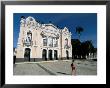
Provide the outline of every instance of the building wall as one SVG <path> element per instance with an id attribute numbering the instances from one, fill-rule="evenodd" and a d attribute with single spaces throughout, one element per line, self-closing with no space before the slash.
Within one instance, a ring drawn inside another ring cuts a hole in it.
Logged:
<path id="1" fill-rule="evenodd" d="M 54 50 L 57 50 L 57 58 L 60 59 L 68 59 L 67 56 L 67 51 L 68 53 L 69 60 L 72 56 L 72 52 L 71 37 L 71 31 L 70 33 L 66 27 L 63 29 L 59 29 L 55 26 L 52 24 L 41 24 L 35 21 L 36 20 L 32 17 L 27 17 L 29 18 L 24 19 L 26 18 L 21 18 L 20 25 L 20 30 L 17 46 L 16 52 L 17 50 L 16 57 L 20 60 L 22 58 L 24 59 L 25 57 L 24 56 L 26 48 L 29 48 L 30 50 L 30 59 L 36 61 L 37 61 L 37 59 L 43 60 L 42 57 L 44 48 L 46 50 L 47 54 L 46 58 L 48 59 L 46 60 L 50 60 L 49 57 L 48 52 L 49 54 L 49 50 L 52 50 L 52 58 L 54 58 Z M 44 46 L 43 43 L 43 38 L 46 38 L 48 43 L 47 46 Z M 54 46 L 54 43 L 58 46 L 56 47 L 53 47 L 49 46 L 49 41 L 51 45 L 51 41 L 55 42 L 53 43 Z M 27 43 L 27 39 L 29 41 L 30 38 L 31 42 Z M 58 41 L 58 45 L 57 45 L 55 41 L 57 40 Z M 66 42 L 68 39 L 68 44 L 65 44 Z M 32 21 L 29 20 L 31 19 Z M 65 40 L 66 38 L 67 40 Z M 30 36 L 32 37 L 29 37 Z"/>

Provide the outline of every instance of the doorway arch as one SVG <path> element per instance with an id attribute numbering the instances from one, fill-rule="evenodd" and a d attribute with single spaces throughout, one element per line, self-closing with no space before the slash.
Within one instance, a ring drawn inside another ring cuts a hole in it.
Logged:
<path id="1" fill-rule="evenodd" d="M 66 59 L 69 59 L 69 53 L 66 49 Z"/>
<path id="2" fill-rule="evenodd" d="M 25 52 L 24 55 L 25 61 L 30 61 L 30 55 L 31 49 L 29 48 L 25 48 Z"/>
<path id="3" fill-rule="evenodd" d="M 43 60 L 47 60 L 47 56 L 46 58 L 47 54 L 47 50 L 45 49 L 43 49 L 42 54 L 42 58 Z"/>
<path id="4" fill-rule="evenodd" d="M 54 56 L 55 60 L 58 60 L 57 54 L 58 56 L 57 50 L 54 50 Z"/>
<path id="5" fill-rule="evenodd" d="M 49 50 L 48 55 L 48 57 L 51 61 L 52 59 L 52 50 Z"/>

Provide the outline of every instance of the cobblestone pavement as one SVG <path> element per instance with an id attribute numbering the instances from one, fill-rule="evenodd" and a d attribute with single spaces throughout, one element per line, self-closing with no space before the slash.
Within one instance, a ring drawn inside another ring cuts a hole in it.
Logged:
<path id="1" fill-rule="evenodd" d="M 14 73 L 14 75 L 71 75 L 71 65 L 70 67 L 71 63 L 71 60 L 60 60 L 56 61 L 50 61 L 34 62 L 27 62 L 17 63 L 15 64 L 13 69 Z M 75 60 L 75 62 L 74 62 L 76 66 L 76 75 L 97 75 L 97 61 L 93 61 L 81 60 Z"/>

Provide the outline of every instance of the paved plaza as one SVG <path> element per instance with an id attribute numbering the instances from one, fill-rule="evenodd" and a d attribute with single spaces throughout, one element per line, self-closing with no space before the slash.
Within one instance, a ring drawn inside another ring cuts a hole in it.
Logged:
<path id="1" fill-rule="evenodd" d="M 71 75 L 71 62 L 73 61 L 69 60 L 55 60 L 53 61 L 49 61 L 33 62 L 27 62 L 15 63 L 13 69 L 14 72 L 12 73 L 15 75 Z M 97 75 L 97 61 L 93 61 L 89 60 L 90 61 L 86 60 L 75 60 L 75 62 L 74 62 L 76 66 L 76 75 Z"/>

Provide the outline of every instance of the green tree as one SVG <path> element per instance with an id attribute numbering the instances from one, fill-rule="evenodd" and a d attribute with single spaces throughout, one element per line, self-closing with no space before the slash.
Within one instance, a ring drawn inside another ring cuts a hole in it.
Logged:
<path id="1" fill-rule="evenodd" d="M 72 46 L 72 58 L 76 59 L 80 57 L 80 47 L 81 43 L 79 39 L 73 39 L 71 40 Z"/>
<path id="2" fill-rule="evenodd" d="M 82 59 L 80 58 L 85 59 L 87 58 L 85 57 L 89 55 L 89 53 L 93 53 L 94 56 L 94 53 L 98 52 L 97 51 L 94 47 L 91 40 L 89 40 L 81 42 L 80 41 L 79 39 L 73 39 L 71 40 L 72 46 L 72 58 L 77 59 L 77 58 Z M 81 56 L 82 56 L 82 57 L 81 58 Z"/>
<path id="3" fill-rule="evenodd" d="M 81 53 L 83 57 L 84 59 L 87 54 L 88 57 L 89 53 L 94 53 L 94 47 L 91 40 L 88 40 L 81 43 L 81 51 L 82 49 Z"/>

